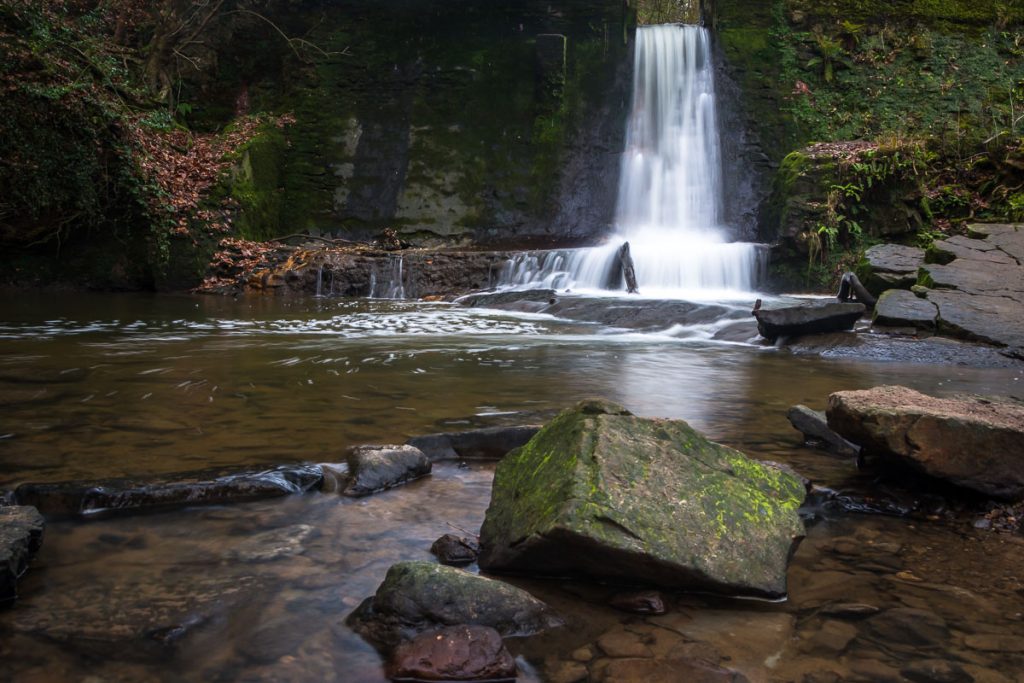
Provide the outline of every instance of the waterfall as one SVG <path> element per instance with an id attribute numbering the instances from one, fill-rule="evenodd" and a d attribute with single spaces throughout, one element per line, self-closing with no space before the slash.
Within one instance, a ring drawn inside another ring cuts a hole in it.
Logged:
<path id="1" fill-rule="evenodd" d="M 369 297 L 387 299 L 405 299 L 404 270 L 403 256 L 389 256 L 380 268 L 375 264 L 370 274 L 370 284 Z"/>
<path id="2" fill-rule="evenodd" d="M 585 289 L 621 289 L 616 251 L 623 241 L 629 241 L 641 293 L 648 295 L 677 296 L 719 296 L 753 290 L 764 267 L 767 250 L 761 245 L 728 241 L 729 227 L 723 224 L 722 168 L 709 31 L 699 26 L 665 25 L 641 27 L 637 29 L 633 97 L 620 176 L 615 233 L 605 246 L 519 255 L 506 266 L 501 285 Z"/>

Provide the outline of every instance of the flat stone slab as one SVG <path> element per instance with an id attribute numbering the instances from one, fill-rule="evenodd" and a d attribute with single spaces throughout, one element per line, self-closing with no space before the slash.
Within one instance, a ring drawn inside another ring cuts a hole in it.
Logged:
<path id="1" fill-rule="evenodd" d="M 909 465 L 927 474 L 993 497 L 1015 499 L 1024 498 L 1024 404 L 977 397 L 954 399 L 936 398 L 899 386 L 881 386 L 869 390 L 837 392 L 829 397 L 827 413 L 829 427 L 845 438 L 861 446 L 865 455 Z"/>
<path id="2" fill-rule="evenodd" d="M 948 264 L 927 264 L 922 267 L 919 283 L 931 289 L 956 289 L 968 293 L 1007 296 L 1024 298 L 1024 269 L 1016 264 L 997 263 L 966 259 L 957 259 Z"/>
<path id="3" fill-rule="evenodd" d="M 919 297 L 907 290 L 893 289 L 884 292 L 877 302 L 874 311 L 872 322 L 874 326 L 905 327 L 911 327 L 924 330 L 931 330 L 935 329 L 938 310 L 934 303 Z"/>
<path id="4" fill-rule="evenodd" d="M 925 261 L 925 251 L 919 248 L 895 244 L 881 244 L 869 248 L 865 253 L 865 259 L 868 265 L 869 272 L 865 278 L 865 286 L 876 296 L 886 289 L 893 288 L 908 288 L 916 282 L 918 270 Z"/>
<path id="5" fill-rule="evenodd" d="M 998 296 L 975 295 L 955 290 L 930 290 L 927 295 L 928 300 L 938 307 L 938 328 L 940 332 L 952 336 L 990 343 L 1007 347 L 1015 354 L 1019 354 L 1024 347 L 1024 301 Z"/>
<path id="6" fill-rule="evenodd" d="M 781 337 L 796 337 L 842 331 L 851 329 L 866 311 L 866 307 L 860 303 L 841 303 L 831 300 L 821 300 L 793 306 L 774 308 L 764 308 L 752 311 L 757 323 L 759 334 L 771 342 Z"/>
<path id="7" fill-rule="evenodd" d="M 263 468 L 223 468 L 161 475 L 146 479 L 117 478 L 113 479 L 48 483 L 25 483 L 16 488 L 15 495 L 20 504 L 34 506 L 46 515 L 84 515 L 107 511 L 126 511 L 180 505 L 215 504 L 259 499 L 309 491 L 321 486 L 322 472 L 318 465 L 297 464 Z"/>
<path id="8" fill-rule="evenodd" d="M 1007 265 L 1018 265 L 1017 260 L 997 247 L 999 246 L 986 240 L 980 240 L 958 235 L 947 239 L 934 242 L 929 248 L 926 258 L 929 262 L 946 263 L 958 258 L 986 263 L 991 263 Z"/>
<path id="9" fill-rule="evenodd" d="M 41 546 L 44 528 L 43 516 L 34 508 L 29 506 L 0 506 L 0 606 L 15 599 L 17 595 L 16 585 L 19 578 L 26 570 L 31 560 Z"/>

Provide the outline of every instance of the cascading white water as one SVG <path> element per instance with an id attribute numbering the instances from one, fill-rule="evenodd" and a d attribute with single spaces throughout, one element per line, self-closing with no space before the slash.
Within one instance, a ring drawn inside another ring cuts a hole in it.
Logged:
<path id="1" fill-rule="evenodd" d="M 634 90 L 617 205 L 616 233 L 606 246 L 520 255 L 509 264 L 501 284 L 508 286 L 542 286 L 579 289 L 617 288 L 618 270 L 617 251 L 622 242 L 629 241 L 641 292 L 648 295 L 695 297 L 721 296 L 755 289 L 765 255 L 762 245 L 727 241 L 728 227 L 722 224 L 722 172 L 709 33 L 700 26 L 664 25 L 638 28 L 636 42 Z"/>
<path id="2" fill-rule="evenodd" d="M 385 261 L 385 265 L 379 267 L 375 264 L 370 274 L 370 285 L 369 298 L 394 299 L 402 299 L 406 297 L 404 279 L 404 259 L 401 255 L 390 257 Z"/>

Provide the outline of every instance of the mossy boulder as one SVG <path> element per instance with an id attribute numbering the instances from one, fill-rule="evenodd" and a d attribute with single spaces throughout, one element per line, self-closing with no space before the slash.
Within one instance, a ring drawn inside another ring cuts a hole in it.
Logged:
<path id="1" fill-rule="evenodd" d="M 475 625 L 492 627 L 503 636 L 528 636 L 563 624 L 546 604 L 522 589 L 455 568 L 424 561 L 405 561 L 393 565 L 374 595 L 363 602 L 348 618 L 348 625 L 378 648 L 387 649 L 424 631 L 442 626 Z"/>
<path id="2" fill-rule="evenodd" d="M 805 497 L 804 483 L 792 474 L 750 459 L 735 450 L 710 441 L 683 421 L 639 418 L 612 402 L 589 400 L 563 412 L 521 448 L 504 457 L 496 471 L 491 501 L 481 532 L 480 566 L 489 570 L 558 576 L 583 575 L 607 580 L 688 589 L 776 597 L 786 594 L 786 563 L 805 530 L 797 512 Z"/>

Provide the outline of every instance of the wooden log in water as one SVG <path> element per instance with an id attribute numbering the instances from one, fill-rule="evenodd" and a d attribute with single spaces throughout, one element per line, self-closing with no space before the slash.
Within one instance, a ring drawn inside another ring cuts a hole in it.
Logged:
<path id="1" fill-rule="evenodd" d="M 630 246 L 628 241 L 623 243 L 618 252 L 618 258 L 628 293 L 638 293 L 638 288 L 635 271 L 634 263 L 630 253 Z"/>

